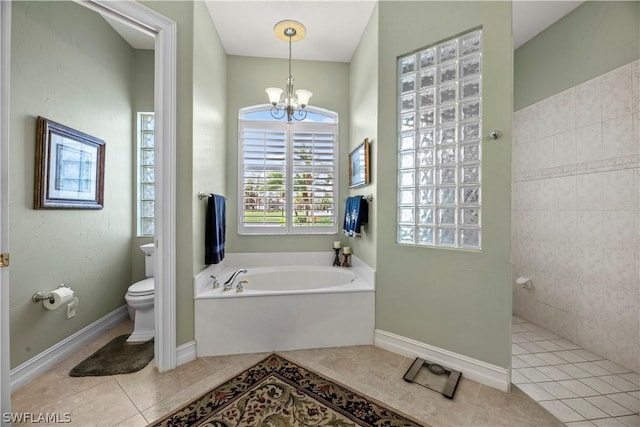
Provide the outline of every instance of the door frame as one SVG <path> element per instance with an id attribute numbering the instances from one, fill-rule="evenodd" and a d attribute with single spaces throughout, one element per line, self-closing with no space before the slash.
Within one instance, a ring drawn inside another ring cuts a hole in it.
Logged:
<path id="1" fill-rule="evenodd" d="M 156 120 L 156 232 L 155 236 L 156 256 L 159 261 L 155 266 L 155 365 L 160 372 L 176 368 L 176 269 L 175 260 L 176 248 L 176 95 L 177 25 L 174 21 L 133 0 L 121 0 L 116 2 L 107 0 L 73 0 L 78 4 L 125 23 L 155 37 L 155 49 L 154 104 Z M 8 167 L 9 161 L 9 110 L 11 27 L 11 1 L 1 0 L 0 6 L 0 252 L 9 253 L 8 201 L 9 197 Z M 11 412 L 9 301 L 9 268 L 0 268 L 0 409 L 2 414 Z M 2 416 L 1 425 L 10 425 Z"/>

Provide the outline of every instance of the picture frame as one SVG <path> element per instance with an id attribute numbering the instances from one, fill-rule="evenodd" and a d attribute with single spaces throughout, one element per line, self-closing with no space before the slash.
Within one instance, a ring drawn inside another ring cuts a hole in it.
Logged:
<path id="1" fill-rule="evenodd" d="M 105 141 L 45 118 L 38 116 L 36 122 L 36 143 L 34 209 L 102 209 L 104 205 L 104 185 Z"/>
<path id="2" fill-rule="evenodd" d="M 349 155 L 349 188 L 355 188 L 367 185 L 370 181 L 370 144 L 368 138 L 365 138 L 363 143 L 357 146 Z"/>

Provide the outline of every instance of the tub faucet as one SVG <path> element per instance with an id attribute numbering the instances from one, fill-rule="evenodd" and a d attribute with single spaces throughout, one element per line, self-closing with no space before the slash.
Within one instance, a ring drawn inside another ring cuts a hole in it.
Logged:
<path id="1" fill-rule="evenodd" d="M 227 291 L 231 289 L 236 278 L 240 273 L 247 273 L 247 269 L 243 268 L 241 268 L 234 272 L 229 279 L 225 282 L 223 287 L 223 291 Z"/>
<path id="2" fill-rule="evenodd" d="M 212 287 L 213 289 L 217 289 L 218 288 L 220 284 L 219 280 L 216 276 L 212 275 L 210 277 L 212 280 Z"/>

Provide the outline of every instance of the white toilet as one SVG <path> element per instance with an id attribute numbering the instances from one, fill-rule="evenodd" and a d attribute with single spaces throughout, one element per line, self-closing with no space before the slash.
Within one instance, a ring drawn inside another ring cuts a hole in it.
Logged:
<path id="1" fill-rule="evenodd" d="M 154 243 L 147 244 L 139 246 L 144 253 L 145 257 L 145 275 L 147 278 L 133 284 L 129 287 L 125 297 L 129 311 L 129 315 L 134 324 L 134 330 L 126 341 L 130 343 L 138 343 L 145 342 L 154 337 L 154 303 L 155 293 L 154 270 L 154 251 L 155 247 Z"/>

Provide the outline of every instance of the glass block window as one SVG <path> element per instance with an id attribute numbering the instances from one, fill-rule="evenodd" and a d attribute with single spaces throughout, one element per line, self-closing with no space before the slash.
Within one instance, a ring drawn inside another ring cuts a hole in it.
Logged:
<path id="1" fill-rule="evenodd" d="M 482 94 L 482 30 L 475 30 L 454 39 L 450 39 L 398 59 L 398 181 L 397 242 L 403 244 L 472 249 L 481 249 L 481 176 Z"/>
<path id="2" fill-rule="evenodd" d="M 137 189 L 138 236 L 153 236 L 155 231 L 155 145 L 154 116 L 154 112 L 138 112 L 137 117 L 138 160 L 137 165 L 138 172 Z"/>
<path id="3" fill-rule="evenodd" d="M 289 124 L 285 121 L 273 119 L 269 113 L 270 105 L 242 108 L 239 115 L 239 142 L 238 189 L 239 213 L 238 230 L 239 234 L 333 234 L 337 233 L 338 155 L 338 131 L 337 114 L 309 107 L 309 114 L 304 121 Z"/>

